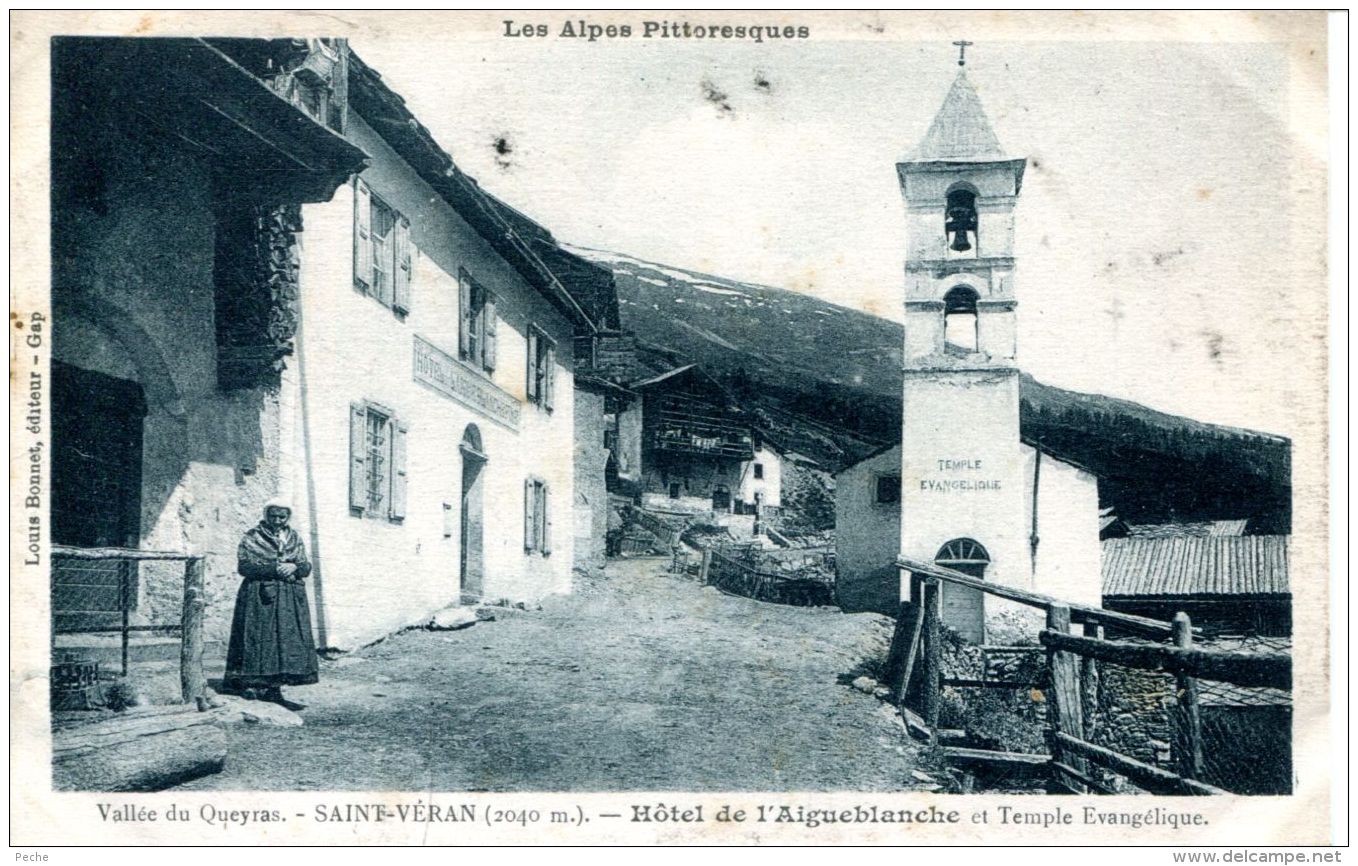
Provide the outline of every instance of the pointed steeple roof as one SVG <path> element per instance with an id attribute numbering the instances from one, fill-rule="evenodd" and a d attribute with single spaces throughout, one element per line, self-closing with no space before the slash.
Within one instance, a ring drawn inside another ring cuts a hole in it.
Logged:
<path id="1" fill-rule="evenodd" d="M 986 116 L 977 93 L 969 81 L 964 70 L 960 70 L 926 134 L 916 149 L 907 156 L 908 161 L 996 161 L 1005 159 L 1001 146 Z"/>

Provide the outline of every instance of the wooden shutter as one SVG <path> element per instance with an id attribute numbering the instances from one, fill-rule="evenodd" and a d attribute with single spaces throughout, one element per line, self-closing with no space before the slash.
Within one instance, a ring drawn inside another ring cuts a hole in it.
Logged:
<path id="1" fill-rule="evenodd" d="M 470 276 L 463 269 L 459 274 L 459 355 L 463 358 L 468 358 L 471 333 L 472 309 L 472 286 Z"/>
<path id="2" fill-rule="evenodd" d="M 411 293 L 413 272 L 412 257 L 411 225 L 408 219 L 402 216 L 397 218 L 394 229 L 395 243 L 395 263 L 393 301 L 392 306 L 395 311 L 402 314 L 408 313 L 411 306 Z"/>
<path id="3" fill-rule="evenodd" d="M 549 410 L 553 408 L 554 396 L 555 366 L 555 346 L 550 344 L 546 348 L 545 368 L 543 378 L 543 406 Z"/>
<path id="4" fill-rule="evenodd" d="M 536 546 L 536 500 L 533 479 L 525 479 L 524 490 L 524 545 L 526 551 L 533 551 Z"/>
<path id="5" fill-rule="evenodd" d="M 549 506 L 549 485 L 543 481 L 540 486 L 540 511 L 542 528 L 541 533 L 540 548 L 543 554 L 551 554 L 551 531 L 552 527 L 551 512 Z"/>
<path id="6" fill-rule="evenodd" d="M 483 307 L 484 324 L 483 347 L 484 356 L 483 361 L 484 368 L 488 371 L 492 371 L 496 368 L 497 350 L 497 330 L 498 330 L 495 301 L 493 296 L 487 295 Z"/>
<path id="7" fill-rule="evenodd" d="M 361 404 L 351 404 L 350 421 L 350 455 L 349 504 L 352 509 L 365 510 L 367 505 L 367 449 L 366 445 L 367 425 L 367 409 Z"/>
<path id="8" fill-rule="evenodd" d="M 527 330 L 527 373 L 526 384 L 528 401 L 535 402 L 538 398 L 538 335 L 531 325 Z"/>
<path id="9" fill-rule="evenodd" d="M 355 182 L 354 235 L 354 284 L 364 292 L 371 291 L 373 280 L 372 244 L 371 239 L 371 194 L 369 188 L 365 182 L 356 177 Z"/>
<path id="10" fill-rule="evenodd" d="M 390 467 L 391 487 L 389 505 L 389 518 L 394 519 L 403 519 L 406 515 L 407 491 L 407 437 L 408 427 L 404 424 L 397 424 L 394 420 L 391 424 L 391 463 Z"/>

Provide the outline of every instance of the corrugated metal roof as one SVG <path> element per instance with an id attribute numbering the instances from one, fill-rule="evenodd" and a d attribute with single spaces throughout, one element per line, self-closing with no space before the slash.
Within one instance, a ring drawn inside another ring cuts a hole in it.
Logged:
<path id="1" fill-rule="evenodd" d="M 1226 595 L 1276 595 L 1289 593 L 1288 568 L 1288 536 L 1201 536 L 1162 538 L 1135 537 L 1108 539 L 1102 542 L 1102 582 L 1104 595 L 1122 597 Z"/>

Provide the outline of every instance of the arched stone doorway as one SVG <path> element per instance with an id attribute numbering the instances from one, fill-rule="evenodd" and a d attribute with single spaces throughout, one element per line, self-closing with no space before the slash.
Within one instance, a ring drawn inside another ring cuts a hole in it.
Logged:
<path id="1" fill-rule="evenodd" d="M 462 603 L 480 602 L 483 595 L 484 567 L 484 525 L 483 502 L 484 475 L 488 459 L 484 452 L 481 435 L 475 424 L 469 424 L 465 429 L 460 445 L 461 458 L 460 539 L 460 565 L 459 586 Z"/>
<path id="2" fill-rule="evenodd" d="M 941 616 L 943 623 L 952 628 L 968 641 L 979 644 L 984 642 L 984 594 L 978 590 L 942 581 Z M 939 550 L 935 558 L 936 564 L 982 580 L 990 561 L 989 554 L 979 542 L 969 538 L 958 538 L 945 543 Z"/>

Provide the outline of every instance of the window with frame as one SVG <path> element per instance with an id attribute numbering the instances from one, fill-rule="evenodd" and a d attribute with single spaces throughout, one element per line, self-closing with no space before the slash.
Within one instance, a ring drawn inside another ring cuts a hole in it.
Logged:
<path id="1" fill-rule="evenodd" d="M 878 505 L 893 505 L 901 502 L 901 476 L 894 474 L 875 475 L 874 503 Z"/>
<path id="2" fill-rule="evenodd" d="M 354 282 L 356 288 L 403 317 L 410 311 L 414 253 L 409 220 L 376 195 L 361 178 L 355 178 Z"/>
<path id="3" fill-rule="evenodd" d="M 753 463 L 753 478 L 757 480 L 762 480 L 764 477 L 764 467 L 762 463 Z"/>
<path id="4" fill-rule="evenodd" d="M 405 518 L 407 491 L 406 441 L 408 428 L 387 408 L 366 401 L 351 404 L 350 429 L 350 511 L 356 516 L 375 517 L 399 522 Z"/>
<path id="5" fill-rule="evenodd" d="M 524 543 L 526 552 L 547 555 L 551 553 L 551 531 L 552 523 L 550 511 L 550 485 L 542 479 L 530 476 L 525 482 L 525 516 L 524 525 L 525 539 Z"/>
<path id="6" fill-rule="evenodd" d="M 539 328 L 530 325 L 528 333 L 527 381 L 526 388 L 529 401 L 548 411 L 552 410 L 554 404 L 556 343 Z"/>
<path id="7" fill-rule="evenodd" d="M 497 341 L 498 321 L 494 295 L 487 290 L 464 269 L 459 269 L 459 314 L 460 318 L 459 347 L 460 356 L 477 368 L 493 373 L 497 362 Z"/>

